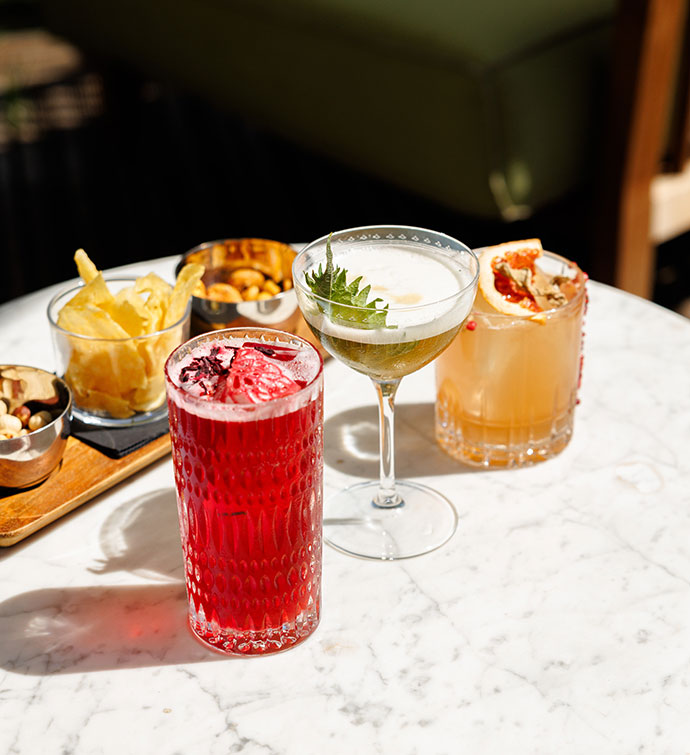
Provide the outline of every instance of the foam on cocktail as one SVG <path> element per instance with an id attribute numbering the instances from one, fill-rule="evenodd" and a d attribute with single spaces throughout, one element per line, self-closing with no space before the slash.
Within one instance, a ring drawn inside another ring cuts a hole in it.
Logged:
<path id="1" fill-rule="evenodd" d="M 304 313 L 311 325 L 327 335 L 369 343 L 393 343 L 433 337 L 458 325 L 470 312 L 473 296 L 457 296 L 472 282 L 472 276 L 468 271 L 460 270 L 451 258 L 445 261 L 440 249 L 397 244 L 373 246 L 355 246 L 348 248 L 339 247 L 335 263 L 346 271 L 348 284 L 361 276 L 360 289 L 370 284 L 369 300 L 380 298 L 388 307 L 385 328 L 370 329 L 351 327 L 340 322 L 335 323 L 317 307 L 312 307 Z"/>
<path id="2" fill-rule="evenodd" d="M 371 285 L 373 294 L 382 298 L 388 304 L 391 311 L 411 306 L 429 304 L 454 295 L 464 286 L 459 273 L 444 264 L 436 257 L 429 256 L 424 249 L 393 245 L 376 247 L 353 247 L 338 256 L 337 264 L 348 271 L 348 278 L 363 277 L 363 285 Z"/>
<path id="3" fill-rule="evenodd" d="M 239 421 L 282 415 L 295 410 L 312 398 L 309 388 L 319 373 L 321 365 L 320 357 L 314 350 L 299 342 L 261 341 L 251 338 L 225 337 L 195 344 L 185 355 L 169 367 L 169 379 L 181 391 L 172 393 L 170 398 L 187 411 L 211 419 Z"/>

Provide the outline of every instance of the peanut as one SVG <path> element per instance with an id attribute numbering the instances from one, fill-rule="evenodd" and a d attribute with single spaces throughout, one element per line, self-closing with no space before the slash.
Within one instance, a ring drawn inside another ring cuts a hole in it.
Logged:
<path id="1" fill-rule="evenodd" d="M 259 286 L 253 285 L 244 290 L 242 293 L 242 298 L 246 301 L 253 301 L 257 299 L 260 292 Z"/>
<path id="2" fill-rule="evenodd" d="M 268 293 L 271 296 L 275 296 L 281 292 L 280 286 L 272 280 L 268 279 L 270 280 L 266 280 L 262 287 L 264 292 Z"/>
<path id="3" fill-rule="evenodd" d="M 260 287 L 264 284 L 265 278 L 261 272 L 251 269 L 239 269 L 232 272 L 229 279 L 229 283 L 240 290 L 253 287 Z"/>
<path id="4" fill-rule="evenodd" d="M 28 426 L 29 430 L 33 431 L 45 426 L 52 421 L 52 415 L 47 411 L 43 410 L 38 412 L 30 417 L 28 422 Z"/>

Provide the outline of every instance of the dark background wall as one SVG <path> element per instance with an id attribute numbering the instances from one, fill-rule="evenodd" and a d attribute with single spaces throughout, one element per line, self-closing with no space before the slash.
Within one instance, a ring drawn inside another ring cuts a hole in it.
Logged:
<path id="1" fill-rule="evenodd" d="M 574 259 L 586 270 L 591 258 L 586 243 L 590 204 L 587 189 L 530 219 L 511 224 L 485 222 L 467 217 L 295 147 L 236 115 L 225 113 L 160 81 L 147 80 L 121 70 L 107 69 L 39 30 L 7 30 L 0 35 L 0 243 L 4 282 L 0 289 L 0 302 L 76 275 L 71 255 L 83 246 L 99 267 L 105 268 L 159 256 L 180 254 L 200 242 L 223 237 L 255 236 L 303 243 L 334 229 L 383 222 L 393 222 L 442 230 L 474 246 L 533 236 L 541 237 L 545 246 Z M 660 249 L 655 300 L 670 308 L 682 308 L 690 290 L 690 238 L 685 236 Z"/>

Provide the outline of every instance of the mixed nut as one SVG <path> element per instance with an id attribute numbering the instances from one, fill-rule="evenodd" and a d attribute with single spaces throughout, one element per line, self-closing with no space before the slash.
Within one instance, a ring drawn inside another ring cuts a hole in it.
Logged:
<path id="1" fill-rule="evenodd" d="M 28 368 L 14 367 L 0 367 L 0 441 L 25 435 L 48 425 L 61 412 L 60 399 L 52 378 L 48 374 Z"/>
<path id="2" fill-rule="evenodd" d="M 295 253 L 289 245 L 262 239 L 239 239 L 207 244 L 187 255 L 185 263 L 196 262 L 205 265 L 206 273 L 193 292 L 196 297 L 218 302 L 231 303 L 266 300 L 292 288 L 291 266 Z"/>
<path id="3" fill-rule="evenodd" d="M 193 292 L 195 296 L 212 300 L 233 303 L 244 301 L 258 301 L 268 299 L 291 287 L 292 283 L 287 279 L 283 281 L 284 289 L 271 278 L 256 270 L 244 268 L 232 271 L 229 275 L 227 282 L 216 282 L 206 287 L 203 281 L 199 281 Z"/>

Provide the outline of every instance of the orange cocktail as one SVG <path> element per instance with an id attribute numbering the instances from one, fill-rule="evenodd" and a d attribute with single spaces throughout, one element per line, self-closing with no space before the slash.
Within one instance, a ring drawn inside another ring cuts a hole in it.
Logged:
<path id="1" fill-rule="evenodd" d="M 571 439 L 581 364 L 582 325 L 586 296 L 584 275 L 576 265 L 554 254 L 543 252 L 532 239 L 526 243 L 529 254 L 511 257 L 511 245 L 501 245 L 481 256 L 480 287 L 472 314 L 450 346 L 437 360 L 436 434 L 441 447 L 452 456 L 467 463 L 484 466 L 513 466 L 543 460 L 561 451 Z M 524 272 L 532 266 L 534 274 Z"/>

